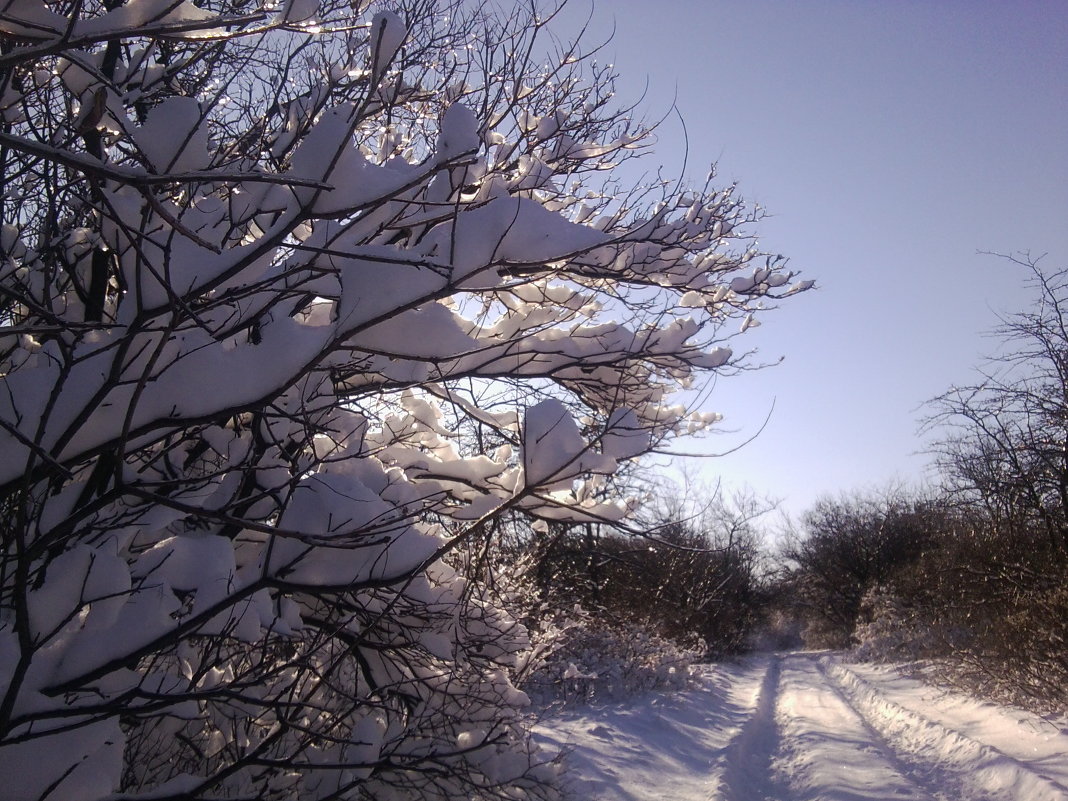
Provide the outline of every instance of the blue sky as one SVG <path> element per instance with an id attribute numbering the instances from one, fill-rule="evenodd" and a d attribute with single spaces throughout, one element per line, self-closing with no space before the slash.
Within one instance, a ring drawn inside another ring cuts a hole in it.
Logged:
<path id="1" fill-rule="evenodd" d="M 775 402 L 775 410 L 762 436 L 733 455 L 701 462 L 700 476 L 778 497 L 796 515 L 822 494 L 925 478 L 924 440 L 917 433 L 922 403 L 954 383 L 966 382 L 996 343 L 982 334 L 996 324 L 995 312 L 1011 312 L 1027 302 L 1020 269 L 976 251 L 1048 253 L 1046 264 L 1068 265 L 1068 2 L 845 0 L 694 2 L 682 0 L 600 0 L 594 10 L 594 35 L 616 25 L 615 39 L 606 49 L 621 75 L 619 91 L 624 100 L 636 100 L 649 84 L 643 107 L 652 118 L 666 113 L 674 96 L 689 135 L 688 175 L 697 183 L 715 160 L 723 182 L 738 179 L 743 194 L 764 206 L 772 216 L 760 226 L 761 247 L 790 256 L 792 265 L 821 286 L 768 317 L 751 339 L 765 360 L 787 357 L 779 367 L 719 382 L 707 406 L 728 416 L 723 426 L 740 432 L 703 440 L 703 450 L 727 450 L 755 431 Z M 662 163 L 670 174 L 682 170 L 682 126 L 668 118 L 648 167 Z M 571 14 L 588 6 L 577 0 Z"/>

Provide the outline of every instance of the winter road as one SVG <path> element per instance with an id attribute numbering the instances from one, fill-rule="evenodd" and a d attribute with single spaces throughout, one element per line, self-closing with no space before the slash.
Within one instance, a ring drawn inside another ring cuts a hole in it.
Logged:
<path id="1" fill-rule="evenodd" d="M 546 721 L 538 731 L 543 742 L 569 749 L 570 783 L 574 798 L 593 801 L 921 801 L 1068 801 L 1068 728 L 1063 720 L 1056 721 L 937 689 L 881 666 L 850 664 L 833 654 L 801 652 L 755 657 L 739 664 L 705 666 L 697 688 L 675 696 L 650 695 L 627 704 L 574 711 Z"/>

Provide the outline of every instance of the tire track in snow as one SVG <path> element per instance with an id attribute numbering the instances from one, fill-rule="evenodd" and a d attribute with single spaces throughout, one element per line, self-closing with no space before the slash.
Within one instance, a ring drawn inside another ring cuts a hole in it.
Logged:
<path id="1" fill-rule="evenodd" d="M 537 728 L 538 742 L 552 749 L 565 749 L 569 775 L 565 780 L 566 797 L 572 801 L 709 801 L 709 796 L 723 800 L 716 790 L 724 785 L 725 756 L 743 728 L 751 723 L 767 673 L 768 659 L 763 657 L 704 667 L 692 688 L 677 694 L 652 693 L 621 703 L 568 710 Z M 742 790 L 740 795 L 729 796 L 724 801 L 765 801 L 764 797 Z"/>
<path id="2" fill-rule="evenodd" d="M 955 797 L 973 799 L 988 798 L 1004 801 L 1023 799 L 1030 801 L 1068 801 L 1068 788 L 1052 779 L 1039 773 L 1022 761 L 915 711 L 904 707 L 885 697 L 877 687 L 846 667 L 828 660 L 819 666 L 821 670 L 849 701 L 913 766 L 942 787 L 957 787 Z"/>
<path id="3" fill-rule="evenodd" d="M 821 670 L 814 654 L 792 654 L 784 658 L 776 719 L 780 733 L 780 748 L 771 765 L 788 787 L 786 798 L 799 801 L 934 801 L 945 797 L 911 770 L 909 766 Z"/>
<path id="4" fill-rule="evenodd" d="M 775 712 L 782 661 L 778 655 L 771 655 L 756 695 L 752 714 L 743 724 L 722 753 L 718 787 L 712 792 L 713 801 L 774 801 L 783 797 L 772 777 L 771 760 L 778 748 L 779 735 L 775 720 Z"/>
<path id="5" fill-rule="evenodd" d="M 1068 801 L 1067 737 L 1055 728 L 1039 737 L 1011 728 L 1035 722 L 993 707 L 985 710 L 972 699 L 932 697 L 934 690 L 891 671 L 856 666 L 855 672 L 827 654 L 791 653 L 753 657 L 740 662 L 706 666 L 693 688 L 676 695 L 649 694 L 627 702 L 567 712 L 540 729 L 539 739 L 548 746 L 567 748 L 572 772 L 569 782 L 573 801 Z"/>

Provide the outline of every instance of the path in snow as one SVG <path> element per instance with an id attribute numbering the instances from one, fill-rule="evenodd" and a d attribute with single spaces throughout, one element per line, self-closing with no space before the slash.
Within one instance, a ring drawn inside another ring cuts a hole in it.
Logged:
<path id="1" fill-rule="evenodd" d="M 850 664 L 829 653 L 798 653 L 753 657 L 737 664 L 706 666 L 695 689 L 672 696 L 654 694 L 624 705 L 574 711 L 546 720 L 537 732 L 544 744 L 569 749 L 571 794 L 583 801 L 933 801 L 1068 801 L 1068 728 L 1019 710 L 1001 707 L 925 685 L 885 667 Z"/>

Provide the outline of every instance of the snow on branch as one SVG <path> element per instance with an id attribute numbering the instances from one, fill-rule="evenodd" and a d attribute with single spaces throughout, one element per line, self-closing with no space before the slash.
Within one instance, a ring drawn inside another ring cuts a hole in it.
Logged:
<path id="1" fill-rule="evenodd" d="M 614 103 L 611 72 L 574 47 L 546 66 L 536 8 L 503 19 L 471 4 L 295 2 L 245 12 L 215 0 L 97 0 L 68 6 L 42 0 L 9 0 L 0 7 L 0 29 L 11 39 L 0 59 L 0 221 L 0 772 L 14 798 L 139 798 L 543 797 L 555 770 L 530 744 L 521 721 L 524 697 L 510 681 L 530 640 L 481 582 L 449 563 L 450 553 L 483 535 L 506 509 L 545 520 L 614 520 L 629 507 L 601 490 L 623 464 L 712 422 L 679 403 L 678 392 L 739 365 L 732 341 L 776 300 L 807 289 L 778 257 L 758 251 L 747 228 L 759 217 L 729 188 L 708 185 L 680 195 L 661 185 L 622 192 L 603 176 L 647 146 L 649 129 Z"/>

